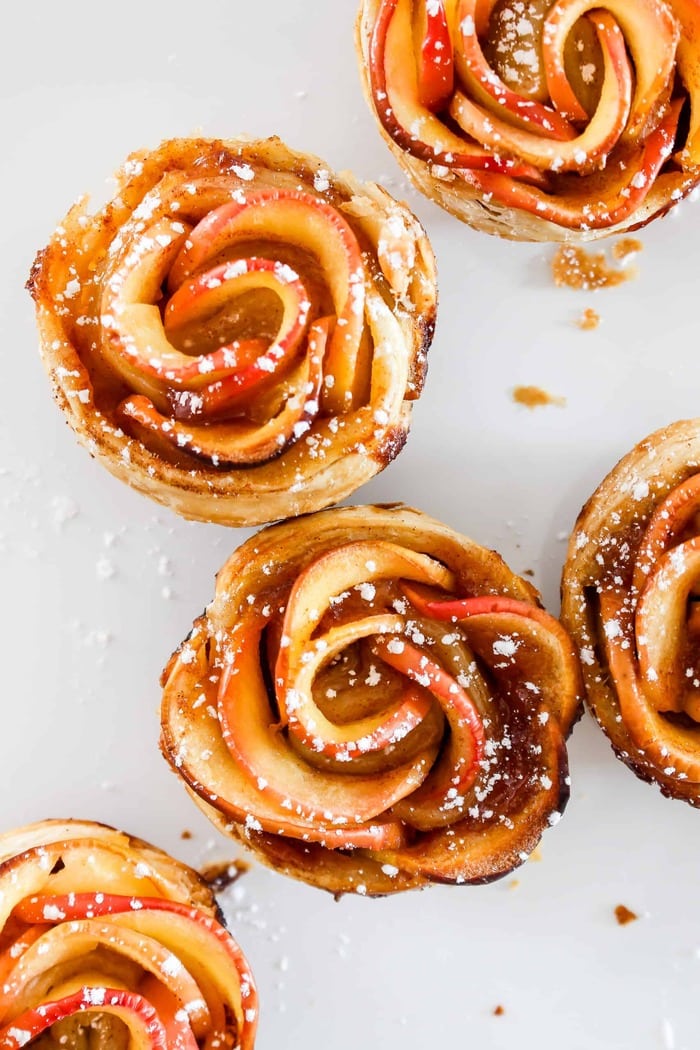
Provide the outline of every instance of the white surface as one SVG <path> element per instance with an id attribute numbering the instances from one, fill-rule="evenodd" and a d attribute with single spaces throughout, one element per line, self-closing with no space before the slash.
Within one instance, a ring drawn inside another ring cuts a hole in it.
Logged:
<path id="1" fill-rule="evenodd" d="M 79 192 L 110 193 L 105 179 L 131 150 L 178 134 L 274 134 L 408 197 L 430 233 L 440 264 L 441 309 L 426 392 L 415 414 L 413 435 L 398 462 L 355 496 L 355 501 L 407 500 L 501 552 L 516 571 L 530 568 L 554 611 L 565 544 L 559 539 L 603 474 L 635 441 L 662 424 L 698 413 L 697 267 L 700 205 L 692 205 L 645 231 L 637 281 L 592 295 L 555 289 L 549 275 L 550 248 L 506 244 L 475 233 L 407 190 L 362 101 L 351 42 L 356 0 L 198 0 L 194 4 L 61 2 L 11 5 L 0 74 L 2 237 L 0 292 L 4 386 L 0 429 L 2 465 L 3 713 L 0 741 L 0 827 L 7 828 L 49 815 L 102 819 L 139 834 L 195 863 L 232 852 L 197 813 L 157 753 L 158 672 L 212 593 L 214 572 L 246 532 L 184 523 L 112 479 L 80 449 L 53 403 L 38 359 L 31 303 L 22 287 L 34 255 Z M 487 888 L 441 888 L 385 901 L 341 900 L 255 868 L 230 901 L 235 930 L 254 967 L 263 1000 L 258 1050 L 459 1047 L 505 1050 L 689 1050 L 698 1046 L 700 812 L 663 799 L 617 763 L 601 733 L 586 718 L 574 733 L 571 754 L 573 797 L 564 821 L 544 838 L 541 863 L 529 863 L 516 877 Z M 512 403 L 509 390 L 522 381 L 567 397 L 567 407 L 529 411 Z M 582 333 L 573 322 L 591 304 L 603 317 L 598 331 Z M 643 915 L 639 923 L 618 928 L 612 909 L 621 902 Z"/>

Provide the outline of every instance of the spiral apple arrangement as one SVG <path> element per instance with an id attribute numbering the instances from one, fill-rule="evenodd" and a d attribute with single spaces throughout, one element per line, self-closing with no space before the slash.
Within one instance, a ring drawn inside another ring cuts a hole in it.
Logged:
<path id="1" fill-rule="evenodd" d="M 423 191 L 464 220 L 501 235 L 525 240 L 566 240 L 573 236 L 590 238 L 644 224 L 687 194 L 700 180 L 700 93 L 699 58 L 700 6 L 692 0 L 543 0 L 518 9 L 500 0 L 363 0 L 358 27 L 362 65 L 368 97 L 386 138 L 398 158 Z"/>
<path id="2" fill-rule="evenodd" d="M 149 845 L 102 825 L 72 821 L 47 821 L 0 836 L 0 1047 L 16 1050 L 30 1043 L 47 1049 L 89 1046 L 102 1050 L 128 1046 L 140 1050 L 194 1050 L 222 1046 L 253 1050 L 257 1020 L 257 998 L 253 978 L 241 951 L 216 917 L 216 901 L 206 885 L 194 872 Z"/>
<path id="3" fill-rule="evenodd" d="M 83 202 L 73 209 L 35 265 L 29 285 L 36 300 L 44 356 L 59 399 L 76 431 L 116 474 L 185 515 L 236 524 L 254 524 L 315 509 L 340 499 L 385 466 L 405 442 L 412 401 L 420 395 L 435 313 L 434 259 L 422 229 L 412 215 L 377 186 L 362 186 L 349 176 L 332 176 L 320 161 L 288 151 L 279 141 L 239 142 L 176 139 L 126 162 L 117 197 L 95 216 L 88 216 Z"/>
<path id="4" fill-rule="evenodd" d="M 330 511 L 268 528 L 240 547 L 218 574 L 215 600 L 169 663 L 163 677 L 162 751 L 209 817 L 277 869 L 334 892 L 391 893 L 432 882 L 480 882 L 503 875 L 527 857 L 548 824 L 556 822 L 568 795 L 565 737 L 579 708 L 581 685 L 577 658 L 564 628 L 539 606 L 535 589 L 512 573 L 498 557 L 419 512 L 399 507 L 359 507 Z"/>
<path id="5" fill-rule="evenodd" d="M 697 532 L 700 519 L 700 421 L 680 422 L 650 436 L 629 453 L 603 482 L 584 509 L 573 533 L 563 579 L 563 618 L 581 647 L 588 697 L 592 710 L 618 754 L 642 779 L 655 781 L 665 794 L 700 806 L 700 539 Z"/>

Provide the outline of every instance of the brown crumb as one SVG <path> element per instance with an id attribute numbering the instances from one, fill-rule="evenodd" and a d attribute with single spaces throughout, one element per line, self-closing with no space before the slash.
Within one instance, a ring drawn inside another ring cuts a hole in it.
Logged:
<path id="1" fill-rule="evenodd" d="M 640 252 L 643 248 L 642 242 L 635 238 L 630 237 L 626 237 L 615 243 L 611 249 L 611 257 L 617 261 L 624 262 L 631 256 Z"/>
<path id="2" fill-rule="evenodd" d="M 555 285 L 575 289 L 588 290 L 619 285 L 636 275 L 634 270 L 612 268 L 607 260 L 604 252 L 590 253 L 580 246 L 570 245 L 561 245 L 552 258 L 552 271 Z"/>
<path id="3" fill-rule="evenodd" d="M 239 878 L 250 870 L 250 865 L 245 861 L 237 859 L 233 861 L 214 863 L 203 868 L 200 873 L 215 894 L 221 892 L 233 885 Z"/>
<path id="4" fill-rule="evenodd" d="M 593 308 L 586 308 L 581 316 L 577 320 L 577 324 L 579 328 L 585 331 L 595 330 L 600 325 L 600 316 Z"/>
<path id="5" fill-rule="evenodd" d="M 638 915 L 623 905 L 618 905 L 614 910 L 615 917 L 619 925 L 623 926 L 635 921 L 640 917 Z"/>
<path id="6" fill-rule="evenodd" d="M 499 1004 L 493 1010 L 493 1016 L 503 1016 L 505 1013 L 505 1008 Z"/>
<path id="7" fill-rule="evenodd" d="M 527 568 L 528 569 L 524 569 L 522 574 L 529 577 L 534 578 L 535 574 L 534 570 Z"/>
<path id="8" fill-rule="evenodd" d="M 561 397 L 555 396 L 550 394 L 541 388 L 534 386 L 518 386 L 513 389 L 512 394 L 513 401 L 523 405 L 530 409 L 550 405 L 556 405 L 563 408 L 566 404 L 566 399 Z"/>
<path id="9" fill-rule="evenodd" d="M 184 829 L 181 833 L 181 840 L 190 840 L 193 838 L 193 834 L 189 829 Z"/>

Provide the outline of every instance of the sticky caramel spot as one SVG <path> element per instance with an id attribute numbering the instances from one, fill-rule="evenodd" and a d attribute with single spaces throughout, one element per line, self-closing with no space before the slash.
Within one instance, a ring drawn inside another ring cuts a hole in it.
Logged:
<path id="1" fill-rule="evenodd" d="M 556 405 L 560 407 L 564 407 L 566 403 L 566 399 L 551 394 L 541 388 L 534 386 L 518 386 L 513 389 L 512 395 L 513 401 L 526 407 L 532 409 L 549 405 Z"/>
<path id="2" fill-rule="evenodd" d="M 543 858 L 540 848 L 536 847 L 534 851 L 530 854 L 529 860 L 532 862 L 541 862 Z"/>
<path id="3" fill-rule="evenodd" d="M 192 840 L 193 836 L 192 832 L 185 828 L 181 833 L 181 840 Z"/>
<path id="4" fill-rule="evenodd" d="M 595 330 L 600 325 L 600 316 L 593 308 L 586 308 L 576 322 L 579 328 L 585 331 Z"/>
<path id="5" fill-rule="evenodd" d="M 635 921 L 640 917 L 638 915 L 623 905 L 619 905 L 615 908 L 614 912 L 616 919 L 619 925 L 623 926 Z"/>
<path id="6" fill-rule="evenodd" d="M 505 1013 L 505 1008 L 499 1004 L 493 1010 L 493 1016 L 503 1016 Z"/>
<path id="7" fill-rule="evenodd" d="M 552 260 L 552 271 L 555 285 L 578 290 L 589 290 L 615 286 L 625 282 L 635 275 L 634 271 L 627 269 L 617 269 L 610 266 L 604 252 L 592 253 L 577 245 L 562 245 L 556 252 Z"/>
<path id="8" fill-rule="evenodd" d="M 623 262 L 633 255 L 641 251 L 644 248 L 642 242 L 635 238 L 630 237 L 626 237 L 615 243 L 611 249 L 611 257 L 617 261 Z"/>
<path id="9" fill-rule="evenodd" d="M 201 870 L 201 874 L 214 893 L 219 893 L 231 886 L 242 876 L 250 870 L 250 866 L 247 862 L 237 859 L 231 862 L 215 863 L 207 866 Z"/>

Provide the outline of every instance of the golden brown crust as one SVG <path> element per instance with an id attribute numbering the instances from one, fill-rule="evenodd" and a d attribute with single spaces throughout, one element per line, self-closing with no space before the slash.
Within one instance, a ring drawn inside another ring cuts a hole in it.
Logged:
<path id="1" fill-rule="evenodd" d="M 240 1046 L 242 1050 L 253 1050 L 257 1020 L 257 995 L 247 961 L 220 922 L 214 894 L 198 873 L 142 840 L 93 822 L 47 820 L 0 835 L 0 1046 L 15 1050 L 30 1042 L 41 1050 L 74 1050 L 87 1044 L 101 1050 L 130 1046 Z"/>
<path id="2" fill-rule="evenodd" d="M 412 401 L 421 395 L 436 309 L 435 261 L 423 230 L 410 212 L 376 185 L 359 183 L 351 174 L 333 175 L 319 158 L 293 152 L 275 140 L 173 140 L 129 158 L 118 177 L 118 196 L 95 215 L 88 215 L 85 199 L 74 206 L 34 265 L 27 285 L 36 302 L 42 353 L 55 398 L 82 443 L 117 477 L 188 518 L 249 526 L 307 512 L 339 501 L 377 473 L 401 450 L 409 428 Z M 230 286 L 230 308 L 212 300 L 215 270 L 218 284 Z M 210 400 L 227 383 L 241 382 L 222 408 Z M 212 218 L 237 210 L 215 244 Z M 343 334 L 352 350 L 343 364 L 339 346 Z M 174 343 L 178 344 L 176 367 L 169 367 Z M 239 261 L 222 276 L 224 262 Z"/>
<path id="3" fill-rule="evenodd" d="M 218 573 L 215 599 L 163 672 L 162 743 L 163 753 L 208 817 L 275 869 L 335 893 L 388 894 L 434 882 L 475 883 L 500 877 L 522 862 L 535 847 L 545 827 L 557 821 L 569 793 L 564 740 L 579 710 L 582 687 L 573 645 L 561 626 L 543 611 L 533 586 L 513 574 L 499 557 L 421 513 L 399 505 L 358 507 L 327 511 L 268 528 L 241 546 Z"/>
<path id="4" fill-rule="evenodd" d="M 402 168 L 428 198 L 476 229 L 511 240 L 546 242 L 583 242 L 638 229 L 685 197 L 699 181 L 700 148 L 698 132 L 700 83 L 696 75 L 699 23 L 696 8 L 680 0 L 639 3 L 639 12 L 616 3 L 588 5 L 576 25 L 581 69 L 587 78 L 594 71 L 585 110 L 574 117 L 548 97 L 541 46 L 537 41 L 545 14 L 554 28 L 568 16 L 556 1 L 535 11 L 526 38 L 518 39 L 511 20 L 501 19 L 501 5 L 480 5 L 472 0 L 440 0 L 435 25 L 444 15 L 451 45 L 438 44 L 436 72 L 445 67 L 447 50 L 454 49 L 454 87 L 439 104 L 427 105 L 416 92 L 416 25 L 424 25 L 424 0 L 361 0 L 356 27 L 356 44 L 364 92 L 384 139 Z M 401 44 L 387 63 L 406 61 L 400 83 L 388 73 L 388 88 L 383 86 L 384 71 L 372 68 L 385 53 L 376 27 L 385 19 L 406 22 Z M 633 91 L 634 65 L 624 54 L 625 45 L 636 62 L 645 48 L 650 68 L 658 60 L 658 76 L 649 75 L 647 95 Z M 591 26 L 610 49 L 608 85 L 615 81 L 610 72 L 614 66 L 620 78 L 618 114 L 603 81 L 604 61 L 591 33 Z M 570 167 L 552 152 L 559 139 L 542 131 L 542 120 L 563 122 L 561 153 L 567 157 L 568 137 L 581 139 Z M 519 48 L 522 54 L 540 52 L 536 73 L 543 83 L 527 85 L 527 69 L 515 75 L 512 53 Z M 691 101 L 692 121 L 681 146 L 674 142 L 682 101 Z M 569 74 L 575 32 L 564 35 Z M 586 132 L 593 123 L 607 127 L 607 145 L 599 132 Z M 613 36 L 621 32 L 625 42 L 619 55 Z M 510 110 L 525 101 L 522 119 Z"/>
<path id="5" fill-rule="evenodd" d="M 582 509 L 572 534 L 562 581 L 562 618 L 580 649 L 589 706 L 618 755 L 640 778 L 656 783 L 665 795 L 700 805 L 700 711 L 694 699 L 700 683 L 694 610 L 698 569 L 694 564 L 700 487 L 700 419 L 677 422 L 645 438 L 614 467 Z"/>

